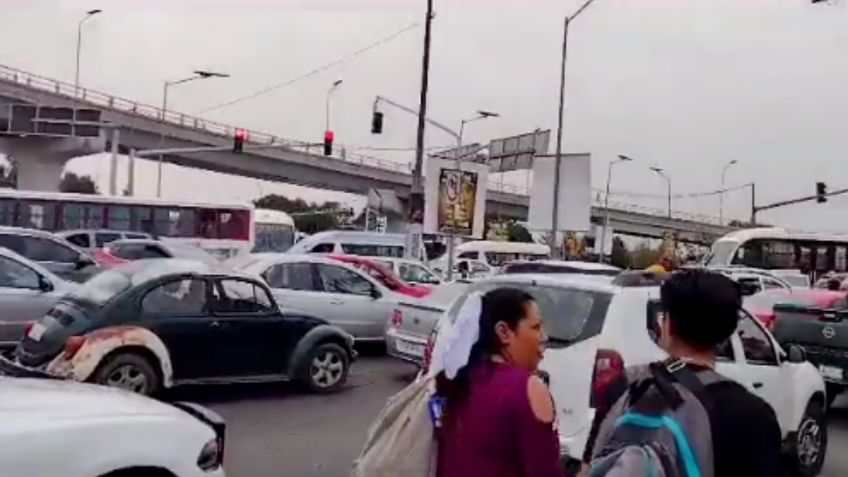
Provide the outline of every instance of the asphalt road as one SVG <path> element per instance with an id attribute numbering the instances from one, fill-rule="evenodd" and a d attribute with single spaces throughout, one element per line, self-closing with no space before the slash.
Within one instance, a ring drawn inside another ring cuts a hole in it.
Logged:
<path id="1" fill-rule="evenodd" d="M 227 446 L 225 460 L 228 475 L 234 477 L 347 477 L 351 462 L 359 452 L 369 426 L 381 409 L 387 398 L 411 380 L 415 371 L 413 367 L 386 357 L 376 356 L 372 354 L 359 359 L 352 369 L 347 388 L 341 393 L 325 396 L 307 394 L 293 384 L 193 388 L 180 391 L 173 398 L 189 399 L 209 406 L 225 418 L 228 425 Z M 831 412 L 829 428 L 829 450 L 823 477 L 838 477 L 848 475 L 848 453 L 841 451 L 848 448 L 848 397 L 842 396 Z"/>

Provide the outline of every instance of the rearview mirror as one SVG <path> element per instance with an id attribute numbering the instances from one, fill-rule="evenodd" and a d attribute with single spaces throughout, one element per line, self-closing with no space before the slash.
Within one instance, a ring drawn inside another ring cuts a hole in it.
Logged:
<path id="1" fill-rule="evenodd" d="M 370 291 L 370 296 L 374 299 L 378 299 L 382 297 L 382 295 L 379 290 L 375 287 L 372 287 Z"/>
<path id="2" fill-rule="evenodd" d="M 48 292 L 53 290 L 54 288 L 53 284 L 43 276 L 39 275 L 39 289 L 43 292 Z"/>
<path id="3" fill-rule="evenodd" d="M 750 296 L 755 294 L 759 292 L 760 288 L 758 284 L 751 282 L 744 281 L 739 283 L 740 292 L 742 296 Z"/>
<path id="4" fill-rule="evenodd" d="M 89 258 L 81 255 L 77 260 L 74 265 L 75 270 L 80 270 L 92 265 L 96 265 L 96 262 Z"/>
<path id="5" fill-rule="evenodd" d="M 794 344 L 788 346 L 788 361 L 792 363 L 802 363 L 807 361 L 806 350 L 802 347 Z"/>

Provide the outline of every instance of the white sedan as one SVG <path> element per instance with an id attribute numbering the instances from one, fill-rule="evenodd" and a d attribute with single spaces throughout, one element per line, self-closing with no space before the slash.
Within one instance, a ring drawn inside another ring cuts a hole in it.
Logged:
<path id="1" fill-rule="evenodd" d="M 170 405 L 120 390 L 66 381 L 0 377 L 0 471 L 0 475 L 12 477 L 129 477 L 133 476 L 206 477 L 223 477 L 224 423 L 216 414 L 200 406 L 189 404 Z"/>

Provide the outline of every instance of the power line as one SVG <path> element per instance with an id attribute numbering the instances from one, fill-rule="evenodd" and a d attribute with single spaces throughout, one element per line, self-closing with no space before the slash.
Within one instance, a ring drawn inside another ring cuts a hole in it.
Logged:
<path id="1" fill-rule="evenodd" d="M 409 25 L 404 28 L 365 47 L 343 56 L 331 62 L 325 64 L 311 71 L 293 79 L 267 87 L 249 94 L 199 111 L 200 114 L 224 108 L 274 91 L 315 75 L 331 68 L 347 62 L 356 58 L 364 54 L 373 49 L 383 45 L 418 27 L 420 24 L 416 22 Z"/>

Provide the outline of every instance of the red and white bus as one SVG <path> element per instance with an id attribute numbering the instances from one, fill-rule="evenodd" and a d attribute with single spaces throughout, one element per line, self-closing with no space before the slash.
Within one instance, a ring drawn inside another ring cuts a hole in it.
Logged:
<path id="1" fill-rule="evenodd" d="M 55 232 L 80 229 L 105 229 L 140 232 L 144 232 L 162 240 L 171 240 L 198 246 L 223 258 L 252 250 L 254 242 L 254 210 L 251 204 L 228 205 L 130 197 L 118 197 L 97 195 L 24 191 L 9 189 L 0 189 L 0 225 L 31 228 Z"/>

